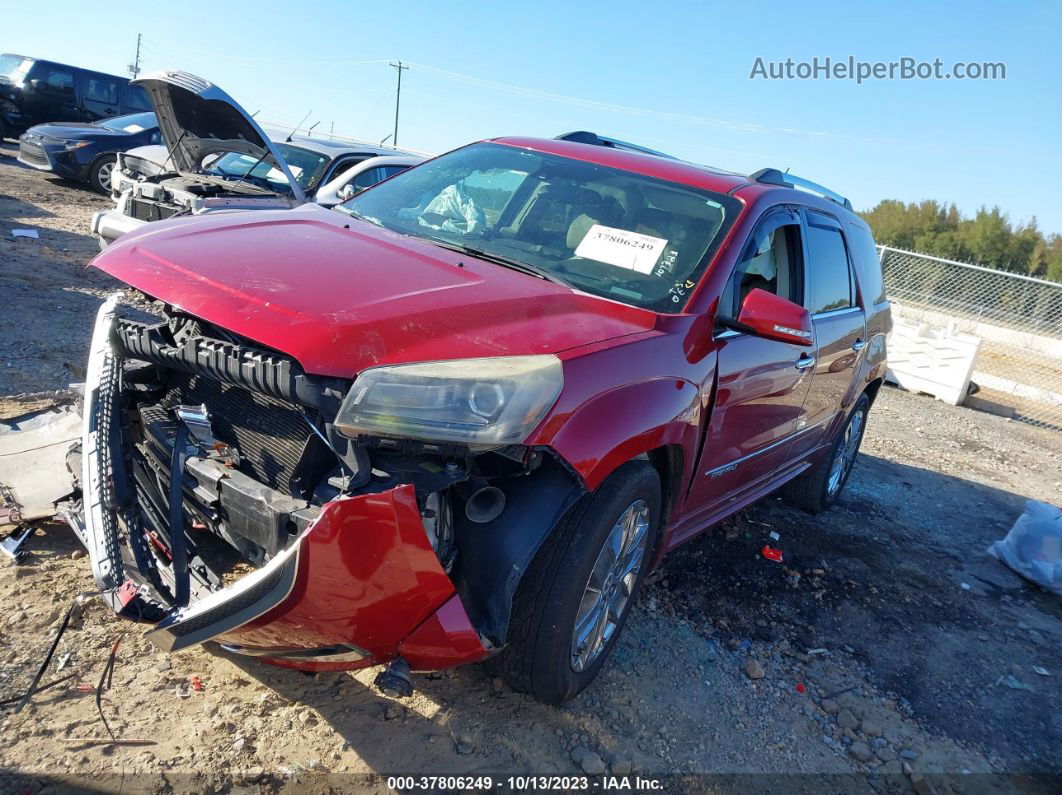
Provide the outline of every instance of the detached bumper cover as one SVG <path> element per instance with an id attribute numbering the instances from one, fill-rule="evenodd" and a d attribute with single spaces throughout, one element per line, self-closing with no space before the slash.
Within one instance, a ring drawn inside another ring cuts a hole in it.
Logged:
<path id="1" fill-rule="evenodd" d="M 318 516 L 288 546 L 261 568 L 183 608 L 169 609 L 147 636 L 163 649 L 176 651 L 209 640 L 221 641 L 230 651 L 305 670 L 355 668 L 389 660 L 402 653 L 415 670 L 432 670 L 479 660 L 489 653 L 470 621 L 453 584 L 441 566 L 425 532 L 412 485 L 400 485 L 383 492 L 338 498 L 323 505 Z M 118 309 L 113 297 L 101 307 L 93 338 L 86 381 L 83 441 L 84 528 L 94 577 L 116 613 L 145 615 L 145 611 L 129 608 L 131 593 L 137 593 L 124 572 L 118 521 L 135 494 L 122 493 L 120 433 L 107 416 L 116 410 L 120 357 L 111 344 Z"/>

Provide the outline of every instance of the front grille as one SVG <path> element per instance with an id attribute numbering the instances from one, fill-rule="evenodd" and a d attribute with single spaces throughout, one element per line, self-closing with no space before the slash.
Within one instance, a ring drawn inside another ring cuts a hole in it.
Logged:
<path id="1" fill-rule="evenodd" d="M 180 404 L 205 406 L 210 414 L 212 431 L 215 437 L 237 449 L 241 459 L 239 469 L 249 476 L 277 491 L 290 495 L 292 476 L 311 432 L 306 419 L 315 420 L 314 411 L 306 409 L 305 417 L 299 407 L 238 386 L 219 382 L 209 378 L 171 370 L 171 388 L 162 403 L 170 408 Z"/>
<path id="2" fill-rule="evenodd" d="M 129 198 L 127 205 L 127 215 L 140 220 L 149 222 L 161 220 L 171 217 L 178 212 L 177 208 L 160 205 L 153 202 L 145 201 L 134 198 Z"/>
<path id="3" fill-rule="evenodd" d="M 20 141 L 19 154 L 21 159 L 33 164 L 46 167 L 50 167 L 50 160 L 42 147 L 35 143 L 23 141 Z"/>

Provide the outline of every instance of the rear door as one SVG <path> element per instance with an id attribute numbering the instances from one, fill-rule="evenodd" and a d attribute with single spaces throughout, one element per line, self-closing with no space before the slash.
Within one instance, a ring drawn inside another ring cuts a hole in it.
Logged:
<path id="1" fill-rule="evenodd" d="M 101 74 L 89 72 L 81 72 L 79 76 L 82 101 L 83 108 L 86 120 L 93 121 L 110 118 L 120 114 L 119 89 L 121 81 L 117 78 Z"/>
<path id="2" fill-rule="evenodd" d="M 841 226 L 836 218 L 816 210 L 804 209 L 803 213 L 807 266 L 806 305 L 812 315 L 816 344 L 814 374 L 804 407 L 803 425 L 797 429 L 806 431 L 798 436 L 790 456 L 798 457 L 824 441 L 838 414 L 850 403 L 859 359 L 866 340 L 865 313 L 859 304 L 850 250 Z"/>
<path id="3" fill-rule="evenodd" d="M 689 506 L 693 511 L 711 511 L 728 505 L 772 479 L 785 461 L 794 432 L 804 424 L 804 405 L 811 373 L 812 348 L 763 338 L 730 329 L 717 331 L 718 353 L 718 378 L 713 409 L 697 473 L 691 488 Z M 753 289 L 763 289 L 801 304 L 803 297 L 803 243 L 799 212 L 791 208 L 775 208 L 764 215 L 745 247 L 721 299 L 719 312 L 735 318 L 744 296 Z"/>

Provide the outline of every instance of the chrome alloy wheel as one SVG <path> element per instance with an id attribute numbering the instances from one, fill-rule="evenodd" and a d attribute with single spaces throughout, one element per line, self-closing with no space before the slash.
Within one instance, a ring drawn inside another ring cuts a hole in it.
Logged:
<path id="1" fill-rule="evenodd" d="M 591 572 L 579 606 L 570 644 L 572 670 L 582 673 L 600 655 L 617 629 L 621 616 L 632 594 L 644 561 L 649 531 L 649 507 L 645 499 L 638 499 L 624 510 L 606 539 Z"/>
<path id="2" fill-rule="evenodd" d="M 845 429 L 843 437 L 832 462 L 827 482 L 828 494 L 831 498 L 836 495 L 844 481 L 854 462 L 859 446 L 865 418 L 864 410 L 859 410 L 852 415 Z"/>

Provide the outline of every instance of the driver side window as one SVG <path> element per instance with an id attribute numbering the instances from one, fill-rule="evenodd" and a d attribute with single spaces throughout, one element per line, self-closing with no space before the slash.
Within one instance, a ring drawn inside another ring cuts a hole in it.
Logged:
<path id="1" fill-rule="evenodd" d="M 749 240 L 728 282 L 721 300 L 720 311 L 734 318 L 738 316 L 743 300 L 754 289 L 761 289 L 799 304 L 803 302 L 803 252 L 799 220 L 796 215 L 788 213 L 773 215 L 760 224 L 757 230 Z"/>

